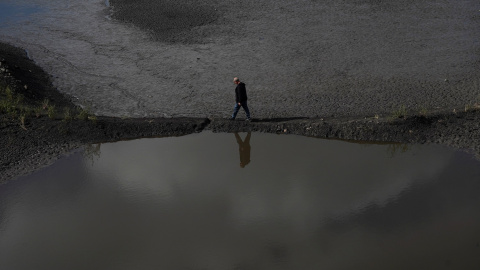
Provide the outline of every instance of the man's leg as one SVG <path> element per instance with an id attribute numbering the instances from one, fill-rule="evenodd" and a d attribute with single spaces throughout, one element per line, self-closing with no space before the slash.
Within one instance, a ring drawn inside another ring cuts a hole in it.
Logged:
<path id="1" fill-rule="evenodd" d="M 241 106 L 239 105 L 237 104 L 239 103 L 235 103 L 235 105 L 233 113 L 231 117 L 232 120 L 236 118 L 237 113 L 238 113 Z"/>
<path id="2" fill-rule="evenodd" d="M 245 102 L 241 103 L 243 108 L 244 108 L 246 115 L 247 119 L 250 119 L 250 114 L 249 109 L 247 103 L 247 101 L 243 101 Z"/>

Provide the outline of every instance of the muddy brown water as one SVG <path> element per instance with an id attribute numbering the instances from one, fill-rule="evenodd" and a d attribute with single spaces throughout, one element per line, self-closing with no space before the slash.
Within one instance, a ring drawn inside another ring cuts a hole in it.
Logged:
<path id="1" fill-rule="evenodd" d="M 48 167 L 0 186 L 0 269 L 479 269 L 480 263 L 480 162 L 471 155 L 438 145 L 362 144 L 285 135 L 255 133 L 221 134 L 204 132 L 181 137 L 143 139 L 90 146 L 74 152 Z"/>

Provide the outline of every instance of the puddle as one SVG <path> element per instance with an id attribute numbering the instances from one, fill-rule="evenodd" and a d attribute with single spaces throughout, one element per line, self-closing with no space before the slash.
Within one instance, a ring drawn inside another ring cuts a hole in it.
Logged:
<path id="1" fill-rule="evenodd" d="M 38 172 L 0 186 L 0 269 L 91 269 L 443 269 L 478 269 L 480 265 L 480 163 L 469 154 L 434 145 L 392 145 L 358 144 L 301 137 L 253 133 L 225 134 L 203 133 L 181 137 L 146 139 L 89 146 Z"/>
<path id="2" fill-rule="evenodd" d="M 36 6 L 30 5 L 24 5 L 16 3 L 12 3 L 8 2 L 0 2 L 0 24 L 4 27 L 12 23 L 19 23 L 24 22 L 28 20 L 30 15 L 41 11 L 42 9 Z"/>

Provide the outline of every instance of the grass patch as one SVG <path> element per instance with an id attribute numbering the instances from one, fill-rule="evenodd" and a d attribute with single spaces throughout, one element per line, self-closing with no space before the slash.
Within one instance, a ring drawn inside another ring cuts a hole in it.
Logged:
<path id="1" fill-rule="evenodd" d="M 20 123 L 20 127 L 25 130 L 27 130 L 26 125 L 25 127 L 26 116 L 27 115 L 23 114 L 19 117 Z"/>
<path id="2" fill-rule="evenodd" d="M 406 105 L 402 105 L 395 109 L 394 109 L 392 113 L 392 117 L 393 119 L 400 118 L 406 118 L 407 116 L 407 110 L 405 106 Z"/>
<path id="3" fill-rule="evenodd" d="M 66 107 L 64 109 L 64 119 L 63 119 L 65 122 L 69 122 L 73 120 L 73 118 L 72 113 L 70 108 Z"/>
<path id="4" fill-rule="evenodd" d="M 85 121 L 89 120 L 90 113 L 88 109 L 81 108 L 80 111 L 77 116 L 77 119 Z"/>
<path id="5" fill-rule="evenodd" d="M 480 107 L 480 105 L 477 103 L 468 103 L 470 104 L 466 104 L 465 107 L 465 112 L 471 111 L 475 111 L 479 109 Z"/>
<path id="6" fill-rule="evenodd" d="M 18 88 L 14 85 L 9 84 L 7 81 L 0 78 L 0 128 L 7 126 L 11 123 L 15 122 L 19 124 L 22 129 L 27 130 L 27 125 L 29 119 L 34 117 L 38 118 L 47 116 L 52 120 L 60 118 L 61 113 L 52 102 L 47 99 L 36 101 L 29 100 L 24 96 L 22 91 L 28 87 L 24 86 Z M 64 123 L 76 120 L 92 121 L 92 122 L 96 123 L 97 117 L 89 112 L 89 110 L 71 106 L 73 107 L 65 107 L 63 113 L 63 121 Z M 62 132 L 69 132 L 69 131 L 62 127 Z"/>
<path id="7" fill-rule="evenodd" d="M 97 122 L 97 117 L 94 115 L 90 115 L 88 118 L 88 120 L 92 121 L 95 125 Z"/>
<path id="8" fill-rule="evenodd" d="M 42 102 L 41 108 L 43 108 L 43 110 L 47 110 L 49 105 L 49 101 L 48 99 L 44 99 Z"/>
<path id="9" fill-rule="evenodd" d="M 43 112 L 44 112 L 44 108 L 42 106 L 38 106 L 34 108 L 33 111 L 36 118 L 40 118 L 38 117 L 42 116 Z"/>
<path id="10" fill-rule="evenodd" d="M 56 113 L 55 106 L 53 105 L 48 105 L 47 110 L 47 114 L 50 119 L 54 119 L 56 115 Z"/>
<path id="11" fill-rule="evenodd" d="M 34 115 L 39 118 L 43 113 L 43 105 L 30 105 L 26 104 L 24 96 L 14 90 L 8 85 L 4 83 L 0 83 L 0 113 L 6 115 L 5 121 L 23 118 L 26 119 Z"/>
<path id="12" fill-rule="evenodd" d="M 12 117 L 12 118 L 16 118 L 24 108 L 22 107 L 23 97 L 21 94 L 17 94 L 7 85 L 2 85 L 0 88 L 0 112 L 5 113 Z"/>

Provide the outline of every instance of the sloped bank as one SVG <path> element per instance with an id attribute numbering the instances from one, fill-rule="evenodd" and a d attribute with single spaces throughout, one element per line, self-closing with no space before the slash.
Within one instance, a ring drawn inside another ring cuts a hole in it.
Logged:
<path id="1" fill-rule="evenodd" d="M 16 97 L 21 97 L 21 105 L 14 104 L 9 107 L 19 107 L 9 112 L 5 109 L 6 93 L 0 92 L 1 101 L 0 112 L 0 182 L 6 181 L 53 163 L 59 156 L 67 154 L 81 146 L 94 143 L 107 142 L 145 137 L 178 136 L 201 131 L 208 122 L 208 119 L 188 118 L 182 118 L 170 119 L 166 118 L 148 119 L 124 119 L 108 117 L 86 117 L 83 121 L 73 114 L 68 118 L 61 111 L 83 111 L 71 102 L 69 98 L 61 94 L 52 86 L 49 76 L 41 69 L 28 59 L 24 51 L 6 44 L 0 44 L 0 83 L 8 86 Z M 57 108 L 58 112 L 53 116 L 40 109 L 38 116 L 33 114 L 32 110 L 42 106 L 43 100 L 48 100 L 49 106 Z"/>
<path id="2" fill-rule="evenodd" d="M 348 119 L 331 118 L 319 119 L 304 118 L 282 119 L 255 119 L 251 122 L 231 121 L 225 119 L 189 118 L 177 118 L 127 119 L 108 117 L 95 117 L 95 120 L 81 120 L 74 117 L 68 120 L 59 116 L 51 118 L 44 115 L 30 116 L 22 121 L 17 117 L 2 111 L 0 115 L 0 182 L 9 180 L 50 164 L 60 156 L 69 153 L 73 150 L 88 144 L 132 139 L 146 137 L 179 136 L 201 131 L 207 129 L 216 132 L 234 132 L 251 131 L 297 135 L 336 139 L 409 143 L 438 143 L 474 151 L 479 157 L 480 149 L 478 142 L 480 138 L 480 113 L 476 110 L 460 111 L 456 113 L 433 112 L 425 116 L 415 116 L 393 119 L 389 117 Z M 49 76 L 26 57 L 22 50 L 5 44 L 0 44 L 0 80 L 24 97 L 24 103 L 34 106 L 46 99 L 59 108 L 78 109 L 69 99 L 61 94 L 52 86 Z"/>
<path id="3" fill-rule="evenodd" d="M 264 119 L 259 119 L 251 123 L 238 121 L 234 122 L 222 119 L 214 119 L 206 128 L 215 132 L 231 132 L 252 131 L 283 134 L 291 134 L 330 139 L 338 139 L 356 141 L 411 143 L 435 143 L 475 152 L 478 158 L 480 155 L 480 113 L 476 109 L 453 113 L 438 113 L 425 116 L 412 116 L 399 119 L 393 119 L 389 117 L 377 119 L 371 118 L 349 119 Z"/>

